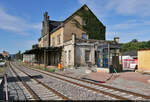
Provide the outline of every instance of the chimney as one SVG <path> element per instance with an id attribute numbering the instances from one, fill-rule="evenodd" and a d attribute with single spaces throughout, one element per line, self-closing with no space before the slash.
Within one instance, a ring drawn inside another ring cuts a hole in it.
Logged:
<path id="1" fill-rule="evenodd" d="M 119 37 L 114 37 L 114 42 L 119 43 Z"/>
<path id="2" fill-rule="evenodd" d="M 44 14 L 44 20 L 49 20 L 48 12 L 46 11 Z"/>

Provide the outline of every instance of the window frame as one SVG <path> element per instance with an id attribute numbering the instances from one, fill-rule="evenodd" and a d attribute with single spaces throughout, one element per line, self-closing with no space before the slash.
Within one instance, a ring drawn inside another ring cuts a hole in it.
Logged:
<path id="1" fill-rule="evenodd" d="M 68 63 L 71 63 L 71 50 L 68 50 Z"/>
<path id="2" fill-rule="evenodd" d="M 85 62 L 90 62 L 91 60 L 90 56 L 91 58 L 91 50 L 85 50 L 85 54 L 84 59 L 85 57 Z M 88 51 L 88 55 L 87 57 L 87 53 Z M 88 58 L 88 59 L 87 60 L 87 58 Z"/>
<path id="3" fill-rule="evenodd" d="M 57 35 L 57 43 L 58 45 L 61 44 L 61 34 Z"/>
<path id="4" fill-rule="evenodd" d="M 85 26 L 86 25 L 86 21 L 82 18 L 82 25 Z"/>
<path id="5" fill-rule="evenodd" d="M 55 38 L 53 36 L 52 41 L 52 46 L 55 46 Z"/>
<path id="6" fill-rule="evenodd" d="M 88 39 L 88 35 L 86 33 L 82 33 L 82 39 Z M 86 38 L 83 36 L 86 35 Z"/>

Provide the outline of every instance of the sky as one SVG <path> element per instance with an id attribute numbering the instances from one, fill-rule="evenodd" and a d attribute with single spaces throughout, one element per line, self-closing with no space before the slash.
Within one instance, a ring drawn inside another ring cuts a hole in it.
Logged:
<path id="1" fill-rule="evenodd" d="M 131 41 L 132 39 L 136 39 L 139 41 L 146 41 L 150 40 L 150 28 L 149 30 L 150 24 L 150 5 L 149 0 L 0 0 L 0 53 L 4 50 L 8 51 L 12 54 L 17 53 L 20 49 L 22 53 L 23 52 L 32 48 L 32 45 L 38 43 L 38 38 L 40 38 L 41 34 L 41 29 L 44 11 L 48 11 L 48 15 L 49 15 L 51 20 L 56 20 L 60 21 L 65 19 L 73 13 L 79 8 L 83 5 L 86 4 L 97 17 L 106 27 L 106 40 L 112 40 L 116 36 L 120 38 L 120 42 L 123 43 Z"/>

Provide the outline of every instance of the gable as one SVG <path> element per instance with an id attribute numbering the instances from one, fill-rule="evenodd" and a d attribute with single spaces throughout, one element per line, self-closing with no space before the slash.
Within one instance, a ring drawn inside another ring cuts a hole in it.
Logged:
<path id="1" fill-rule="evenodd" d="M 63 22 L 66 23 L 70 21 L 71 19 L 74 23 L 74 24 L 76 27 L 81 29 L 87 33 L 89 37 L 89 39 L 105 40 L 105 27 L 94 14 L 85 4 L 84 6 L 83 6 L 69 17 Z M 80 23 L 78 20 L 74 19 L 75 16 L 79 16 L 85 21 L 85 25 L 82 25 L 80 20 Z"/>

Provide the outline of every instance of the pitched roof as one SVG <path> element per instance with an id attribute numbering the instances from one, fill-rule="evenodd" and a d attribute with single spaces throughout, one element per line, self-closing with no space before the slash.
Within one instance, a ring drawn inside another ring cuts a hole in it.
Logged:
<path id="1" fill-rule="evenodd" d="M 131 51 L 127 51 L 122 54 L 122 55 L 126 56 L 125 55 L 133 56 L 137 56 L 137 51 L 133 51 L 135 50 Z"/>
<path id="2" fill-rule="evenodd" d="M 61 25 L 63 21 L 58 21 L 50 20 L 50 33 L 52 31 Z"/>
<path id="3" fill-rule="evenodd" d="M 86 4 L 85 4 L 77 10 L 71 15 L 68 17 L 63 21 L 58 21 L 50 20 L 50 34 L 54 32 L 58 29 L 62 27 L 66 22 L 74 16 L 77 12 L 86 7 L 87 8 L 88 8 L 88 9 L 96 18 L 101 24 L 105 27 L 101 21 L 96 17 L 94 13 L 90 10 Z M 44 36 L 45 36 L 45 35 L 44 34 Z M 43 36 L 42 35 L 42 37 L 43 37 Z M 39 39 L 40 41 L 40 38 Z"/>
<path id="4" fill-rule="evenodd" d="M 84 5 L 74 12 L 74 13 L 64 20 L 64 24 L 66 22 L 77 13 L 77 12 L 86 7 L 87 9 L 88 7 L 88 9 L 96 18 L 101 24 L 105 27 L 103 24 L 95 15 L 89 8 L 85 3 Z"/>

